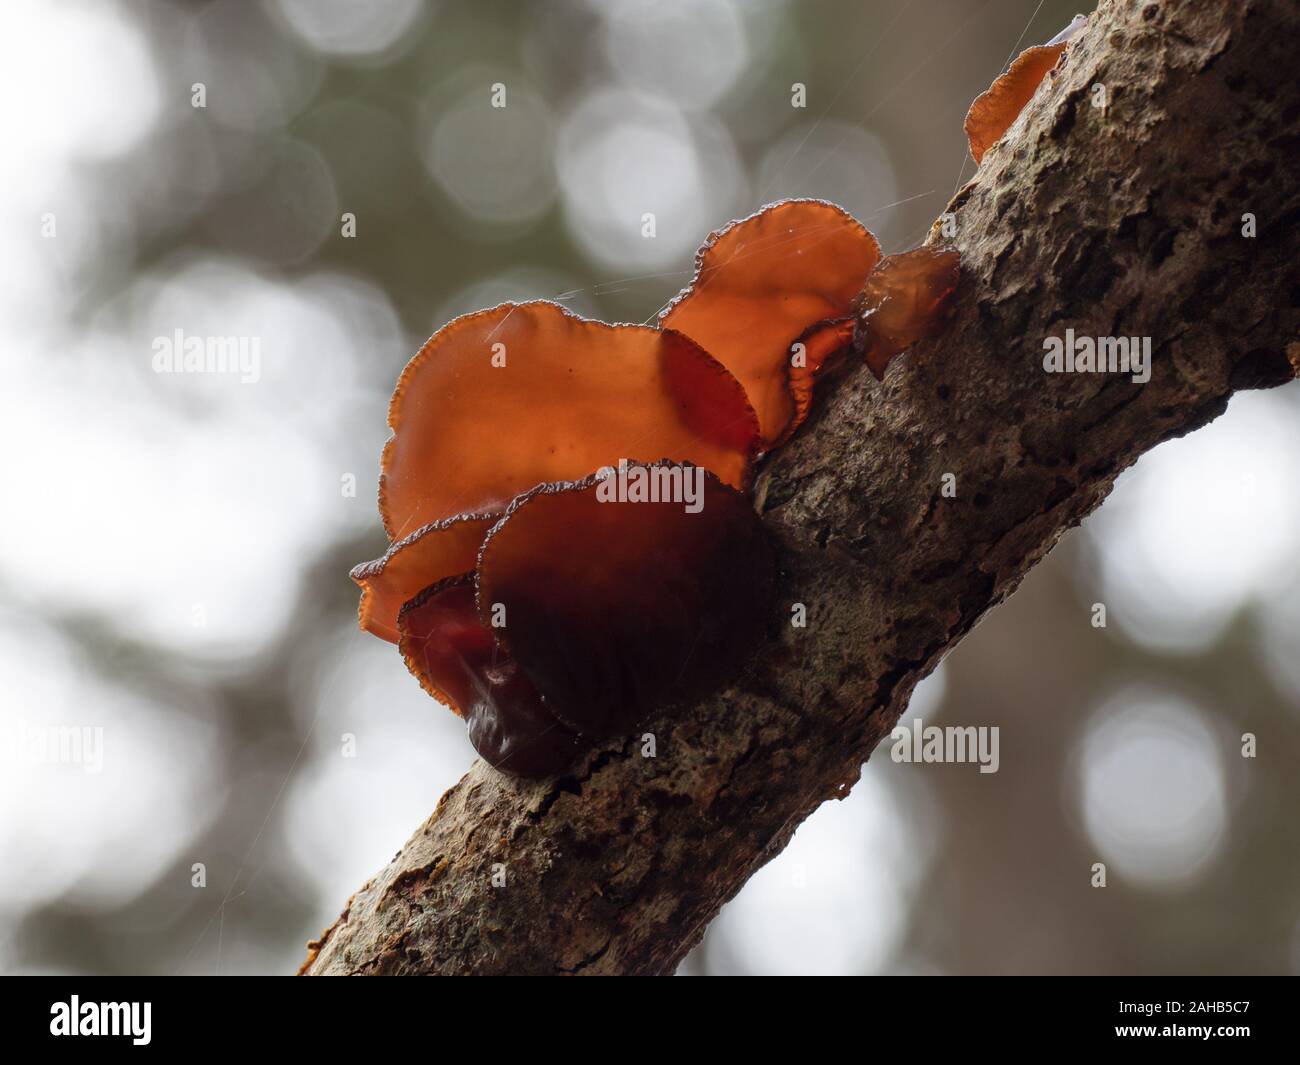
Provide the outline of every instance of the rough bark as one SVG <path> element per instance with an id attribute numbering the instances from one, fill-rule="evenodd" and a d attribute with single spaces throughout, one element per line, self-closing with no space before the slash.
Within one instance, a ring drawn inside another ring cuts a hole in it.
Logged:
<path id="1" fill-rule="evenodd" d="M 310 951 L 304 973 L 671 973 L 720 908 L 824 800 L 845 796 L 876 743 L 895 725 L 915 684 L 1057 541 L 1105 498 L 1117 474 L 1153 445 L 1201 426 L 1223 411 L 1233 390 L 1282 384 L 1297 372 L 1300 85 L 1292 71 L 1300 12 L 1292 0 L 1106 0 L 1052 79 L 952 203 L 964 271 L 953 318 L 943 335 L 896 360 L 882 385 L 858 367 L 823 385 L 815 419 L 765 465 L 755 498 L 782 550 L 781 600 L 748 674 L 700 705 L 674 708 L 645 728 L 657 737 L 657 758 L 643 758 L 638 738 L 597 751 L 572 775 L 540 783 L 515 781 L 476 764 L 386 868 L 362 888 Z M 1134 384 L 1126 374 L 1045 374 L 1042 341 L 1071 325 L 1080 335 L 1152 337 L 1155 364 L 1148 384 Z M 807 604 L 807 628 L 791 625 L 793 603 Z M 1257 237 L 1241 235 L 1246 212 L 1257 218 Z M 948 473 L 956 475 L 956 496 L 940 493 Z M 1092 106 L 1097 84 L 1106 88 L 1107 107 Z"/>

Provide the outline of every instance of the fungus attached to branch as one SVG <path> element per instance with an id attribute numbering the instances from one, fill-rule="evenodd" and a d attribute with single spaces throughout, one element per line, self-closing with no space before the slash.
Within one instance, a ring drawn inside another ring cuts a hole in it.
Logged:
<path id="1" fill-rule="evenodd" d="M 1033 97 L 1044 79 L 1057 64 L 1072 39 L 1082 30 L 1088 20 L 1082 16 L 1076 16 L 1069 26 L 1045 45 L 1033 46 L 1020 53 L 1006 72 L 997 78 L 990 87 L 973 102 L 966 116 L 964 126 L 973 160 L 978 164 L 989 149 L 1001 139 Z"/>
<path id="2" fill-rule="evenodd" d="M 863 357 L 877 379 L 882 379 L 891 358 L 940 328 L 948 300 L 959 282 L 960 254 L 951 247 L 925 245 L 911 251 L 886 257 L 868 278 L 858 299 L 853 339 L 854 347 Z"/>
<path id="3" fill-rule="evenodd" d="M 775 579 L 775 555 L 747 493 L 756 457 L 787 439 L 809 414 L 818 370 L 851 350 L 861 352 L 878 376 L 893 355 L 936 327 L 959 273 L 956 251 L 929 246 L 882 260 L 876 239 L 845 211 L 821 201 L 785 201 L 714 233 L 698 254 L 696 276 L 655 328 L 590 322 L 548 302 L 507 304 L 456 319 L 433 336 L 402 372 L 388 414 L 393 434 L 381 458 L 380 511 L 393 543 L 381 559 L 356 567 L 362 628 L 395 643 L 424 689 L 465 719 L 475 749 L 496 768 L 531 777 L 561 772 L 594 740 L 629 734 L 660 707 L 699 696 L 733 676 L 762 637 Z"/>

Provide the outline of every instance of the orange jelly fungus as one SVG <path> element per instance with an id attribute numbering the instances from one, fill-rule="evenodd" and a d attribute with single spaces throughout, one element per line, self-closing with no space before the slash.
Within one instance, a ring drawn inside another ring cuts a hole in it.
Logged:
<path id="1" fill-rule="evenodd" d="M 696 255 L 696 277 L 661 316 L 661 325 L 684 332 L 731 371 L 741 383 L 758 416 L 764 449 L 784 441 L 797 425 L 801 411 L 790 378 L 798 353 L 791 347 L 817 323 L 846 317 L 867 275 L 880 259 L 879 245 L 869 230 L 841 208 L 817 200 L 789 200 L 767 207 L 712 234 Z"/>
<path id="2" fill-rule="evenodd" d="M 654 328 L 587 321 L 550 302 L 508 304 L 458 318 L 436 333 L 404 369 L 392 399 L 380 481 L 380 512 L 392 543 L 382 558 L 356 567 L 362 628 L 395 643 L 424 689 L 464 718 L 474 747 L 492 766 L 529 777 L 560 773 L 596 738 L 626 734 L 657 707 L 703 695 L 736 672 L 762 635 L 775 585 L 775 554 L 748 496 L 754 459 L 788 437 L 809 413 L 817 372 L 848 352 L 860 352 L 878 377 L 892 356 L 934 329 L 957 282 L 958 256 L 953 249 L 930 247 L 882 259 L 876 239 L 845 211 L 824 202 L 801 200 L 775 204 L 714 234 L 699 252 L 695 277 Z"/>
<path id="3" fill-rule="evenodd" d="M 867 279 L 859 298 L 854 334 L 854 348 L 860 352 L 875 376 L 880 380 L 892 358 L 918 341 L 934 333 L 942 323 L 947 302 L 959 282 L 960 254 L 951 247 L 925 245 L 909 252 L 886 257 Z"/>
<path id="4" fill-rule="evenodd" d="M 469 510 L 484 512 L 501 506 L 540 483 L 580 478 L 623 457 L 653 461 L 664 457 L 705 465 L 731 486 L 746 487 L 757 440 L 757 420 L 737 380 L 695 342 L 674 331 L 629 325 L 614 326 L 577 317 L 557 304 L 538 302 L 504 305 L 458 318 L 434 334 L 399 377 L 388 415 L 393 434 L 383 453 L 379 505 L 389 537 L 400 537 L 420 527 Z"/>
<path id="5" fill-rule="evenodd" d="M 1033 97 L 1042 81 L 1055 66 L 1071 41 L 1087 23 L 1085 18 L 1077 15 L 1070 25 L 1047 44 L 1028 48 L 1015 59 L 1008 70 L 994 81 L 992 85 L 972 103 L 964 123 L 973 160 L 978 164 L 990 147 L 999 141 Z"/>
<path id="6" fill-rule="evenodd" d="M 499 511 L 485 514 L 462 514 L 427 525 L 391 546 L 382 558 L 356 566 L 351 572 L 351 578 L 363 588 L 359 612 L 360 628 L 396 644 L 399 638 L 398 614 L 405 603 L 433 583 L 474 570 L 481 544 L 489 529 L 502 516 Z"/>
<path id="7" fill-rule="evenodd" d="M 496 636 L 508 655 L 524 669 L 556 718 L 587 736 L 624 734 L 657 705 L 700 695 L 735 671 L 762 633 L 775 580 L 775 555 L 749 499 L 699 467 L 662 462 L 648 465 L 629 463 L 573 484 L 543 485 L 517 500 L 484 544 L 477 576 L 480 621 L 502 620 Z"/>

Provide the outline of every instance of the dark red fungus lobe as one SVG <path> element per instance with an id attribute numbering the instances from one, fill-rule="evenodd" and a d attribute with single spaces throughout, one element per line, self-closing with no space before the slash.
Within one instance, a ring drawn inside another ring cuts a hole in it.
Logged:
<path id="1" fill-rule="evenodd" d="M 474 576 L 471 572 L 439 581 L 422 590 L 401 608 L 398 621 L 401 630 L 399 648 L 410 670 L 427 692 L 448 705 L 458 716 L 465 717 L 475 700 L 483 671 L 491 666 L 498 652 L 493 634 L 479 622 L 475 600 Z"/>
<path id="2" fill-rule="evenodd" d="M 548 776 L 568 768 L 586 744 L 551 714 L 533 684 L 478 619 L 472 573 L 439 582 L 422 591 L 402 608 L 400 647 L 408 665 L 425 689 L 467 719 L 469 737 L 478 754 L 495 767 L 522 776 Z"/>
<path id="3" fill-rule="evenodd" d="M 1047 44 L 1028 48 L 1013 61 L 1009 69 L 972 103 L 964 123 L 972 157 L 978 165 L 988 149 L 1000 140 L 1035 94 L 1040 84 L 1057 63 L 1071 40 L 1086 24 L 1086 18 L 1077 15 L 1070 25 Z"/>
<path id="4" fill-rule="evenodd" d="M 867 279 L 858 301 L 854 340 L 854 346 L 863 356 L 875 376 L 880 379 L 892 358 L 921 339 L 933 333 L 942 324 L 948 300 L 958 284 L 960 269 L 960 254 L 951 247 L 927 245 L 908 252 L 886 257 Z"/>
<path id="5" fill-rule="evenodd" d="M 706 465 L 728 484 L 745 488 L 758 442 L 758 422 L 739 383 L 697 343 L 674 331 L 585 320 L 550 302 L 504 305 L 458 318 L 435 334 L 402 372 L 389 409 L 392 434 L 381 461 L 380 510 L 392 538 L 466 510 L 491 511 L 540 483 L 583 477 L 623 456 L 652 461 L 664 457 Z"/>
<path id="6" fill-rule="evenodd" d="M 700 696 L 734 673 L 762 633 L 774 584 L 774 552 L 749 499 L 698 467 L 662 462 L 649 465 L 631 463 L 606 476 L 595 475 L 577 483 L 544 485 L 517 500 L 485 541 L 478 572 L 480 617 L 486 620 L 498 606 L 505 608 L 505 626 L 497 630 L 499 640 L 532 680 L 555 716 L 588 736 L 624 735 L 658 705 Z M 693 513 L 681 500 L 685 497 L 701 505 Z"/>
<path id="7" fill-rule="evenodd" d="M 487 683 L 481 698 L 471 707 L 468 720 L 468 735 L 477 753 L 495 768 L 526 777 L 552 776 L 570 768 L 589 743 L 550 713 L 535 688 L 517 664 L 507 658 L 487 674 Z"/>
<path id="8" fill-rule="evenodd" d="M 806 412 L 792 389 L 792 345 L 816 323 L 849 316 L 853 299 L 881 254 L 875 237 L 842 208 L 816 200 L 792 200 L 774 204 L 711 235 L 696 255 L 696 277 L 661 316 L 661 324 L 687 334 L 738 378 L 758 416 L 764 448 L 771 448 L 788 437 Z"/>
<path id="9" fill-rule="evenodd" d="M 485 534 L 501 516 L 501 512 L 485 514 L 462 514 L 425 526 L 390 547 L 382 558 L 356 566 L 350 576 L 363 590 L 359 611 L 360 628 L 396 644 L 399 638 L 398 614 L 404 604 L 422 590 L 437 582 L 473 570 Z"/>

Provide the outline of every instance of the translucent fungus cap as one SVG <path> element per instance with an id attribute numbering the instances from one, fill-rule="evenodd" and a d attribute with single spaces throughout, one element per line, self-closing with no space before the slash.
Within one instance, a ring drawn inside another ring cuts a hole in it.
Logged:
<path id="1" fill-rule="evenodd" d="M 972 157 L 978 165 L 988 149 L 1000 140 L 1035 94 L 1042 81 L 1055 66 L 1072 39 L 1086 26 L 1087 19 L 1080 15 L 1075 17 L 1069 26 L 1046 44 L 1028 48 L 1015 59 L 1007 71 L 995 80 L 991 86 L 972 103 L 964 123 Z"/>
<path id="2" fill-rule="evenodd" d="M 399 638 L 398 615 L 404 604 L 432 584 L 473 570 L 481 544 L 489 529 L 502 516 L 499 511 L 485 514 L 461 514 L 425 526 L 391 546 L 381 558 L 354 567 L 349 576 L 363 589 L 359 609 L 359 627 L 395 644 Z"/>
<path id="3" fill-rule="evenodd" d="M 854 342 L 875 376 L 880 380 L 892 358 L 923 338 L 935 332 L 943 322 L 948 301 L 958 284 L 960 271 L 960 255 L 953 247 L 925 245 L 911 251 L 886 257 L 868 278 L 859 297 Z"/>
<path id="4" fill-rule="evenodd" d="M 795 343 L 817 324 L 850 316 L 852 301 L 881 255 L 877 240 L 865 227 L 840 207 L 818 200 L 791 200 L 771 205 L 712 234 L 696 255 L 696 277 L 661 316 L 661 325 L 685 332 L 739 379 L 758 417 L 764 448 L 771 448 L 789 436 L 806 410 L 799 405 L 791 379 Z"/>
<path id="5" fill-rule="evenodd" d="M 381 462 L 380 509 L 390 538 L 467 511 L 482 512 L 506 506 L 511 499 L 541 483 L 579 478 L 624 456 L 654 461 L 664 456 L 708 466 L 728 485 L 746 487 L 757 442 L 758 422 L 737 380 L 695 342 L 674 331 L 629 325 L 614 326 L 577 317 L 554 303 L 506 304 L 458 318 L 437 332 L 403 370 L 389 409 L 392 433 Z"/>

